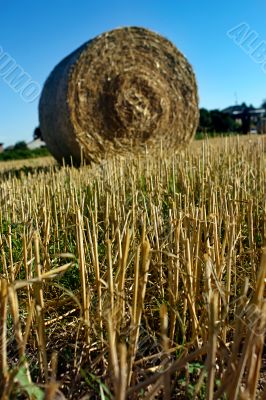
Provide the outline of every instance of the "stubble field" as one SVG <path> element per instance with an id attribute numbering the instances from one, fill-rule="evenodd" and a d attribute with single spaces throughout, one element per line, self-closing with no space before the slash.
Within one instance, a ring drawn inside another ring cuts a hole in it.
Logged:
<path id="1" fill-rule="evenodd" d="M 105 161 L 101 166 L 60 167 L 50 158 L 39 160 L 2 163 L 0 167 L 0 341 L 0 399 L 7 399 L 175 399 L 266 399 L 266 387 L 264 357 L 266 253 L 264 249 L 266 234 L 265 161 L 264 136 L 226 138 L 194 142 L 189 148 L 169 157 L 162 152 L 156 157 L 129 158 Z"/>

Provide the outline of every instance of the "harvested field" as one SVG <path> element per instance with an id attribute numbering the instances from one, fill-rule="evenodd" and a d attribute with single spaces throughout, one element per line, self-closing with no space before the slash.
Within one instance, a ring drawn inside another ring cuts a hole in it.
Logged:
<path id="1" fill-rule="evenodd" d="M 264 248 L 266 235 L 265 164 L 264 137 L 252 136 L 248 138 L 216 139 L 196 142 L 189 148 L 168 157 L 160 150 L 155 156 L 118 158 L 78 169 L 53 165 L 7 176 L 0 184 L 1 196 L 0 231 L 0 336 L 1 344 L 0 365 L 1 399 L 17 398 L 118 399 L 265 399 L 266 388 L 264 358 L 266 253 Z"/>
<path id="2" fill-rule="evenodd" d="M 29 168 L 33 168 L 31 169 L 46 167 L 51 166 L 56 164 L 55 159 L 54 161 L 53 157 L 48 156 L 46 157 L 41 157 L 33 159 L 16 160 L 12 161 L 1 161 L 0 164 L 0 173 L 2 172 L 17 171 L 24 168 L 26 169 Z"/>

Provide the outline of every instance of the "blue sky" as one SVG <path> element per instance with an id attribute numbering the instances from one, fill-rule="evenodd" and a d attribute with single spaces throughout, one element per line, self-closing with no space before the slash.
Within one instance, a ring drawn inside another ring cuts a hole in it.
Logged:
<path id="1" fill-rule="evenodd" d="M 60 60 L 87 40 L 105 31 L 122 26 L 143 26 L 166 36 L 186 55 L 195 70 L 199 88 L 200 106 L 211 109 L 222 108 L 235 103 L 237 97 L 239 103 L 244 101 L 258 107 L 266 96 L 266 70 L 250 54 L 228 37 L 227 32 L 243 22 L 257 33 L 256 40 L 262 43 L 266 40 L 266 26 L 265 22 L 266 8 L 265 0 L 218 1 L 190 0 L 135 0 L 131 2 L 98 0 L 94 2 L 82 0 L 34 0 L 12 1 L 0 0 L 0 58 L 1 50 L 11 56 L 19 66 L 23 68 L 34 82 L 42 86 L 49 73 Z M 38 125 L 38 98 L 30 103 L 23 101 L 22 97 L 8 86 L 0 75 L 0 141 L 8 145 L 20 140 L 31 141 L 33 129 Z"/>

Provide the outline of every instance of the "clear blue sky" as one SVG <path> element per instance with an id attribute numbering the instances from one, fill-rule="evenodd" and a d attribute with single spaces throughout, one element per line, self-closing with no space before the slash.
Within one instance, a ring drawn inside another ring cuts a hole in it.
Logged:
<path id="1" fill-rule="evenodd" d="M 205 0 L 136 0 L 128 2 L 117 0 L 98 0 L 94 2 L 87 0 L 16 0 L 12 1 L 0 0 L 0 48 L 11 56 L 29 74 L 31 78 L 42 86 L 49 73 L 61 59 L 89 39 L 105 31 L 121 26 L 135 25 L 149 28 L 167 37 L 186 55 L 196 71 L 200 97 L 200 105 L 209 109 L 222 108 L 235 103 L 236 95 L 239 103 L 244 101 L 258 107 L 266 96 L 266 73 L 262 71 L 261 66 L 253 60 L 226 35 L 227 31 L 243 22 L 247 23 L 254 31 L 258 32 L 260 41 L 266 41 L 266 0 L 217 1 Z M 14 92 L 0 77 L 0 141 L 8 145 L 20 140 L 31 141 L 33 129 L 38 125 L 38 99 L 31 103 L 25 103 L 18 93 Z"/>

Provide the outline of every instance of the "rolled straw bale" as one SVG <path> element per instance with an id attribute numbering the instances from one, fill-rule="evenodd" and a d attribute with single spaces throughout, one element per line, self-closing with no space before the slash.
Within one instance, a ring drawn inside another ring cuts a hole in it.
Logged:
<path id="1" fill-rule="evenodd" d="M 193 138 L 198 124 L 198 100 L 196 80 L 192 68 L 186 59 L 171 42 L 161 36 L 146 29 L 137 27 L 127 27 L 113 30 L 96 37 L 83 45 L 60 62 L 51 73 L 44 86 L 39 105 L 39 114 L 41 131 L 48 148 L 57 160 L 71 160 L 78 165 L 81 160 L 81 149 L 85 160 L 99 163 L 104 157 L 116 154 L 125 155 L 129 152 L 137 153 L 145 151 L 152 153 L 161 148 L 165 151 L 174 150 L 187 143 Z"/>

